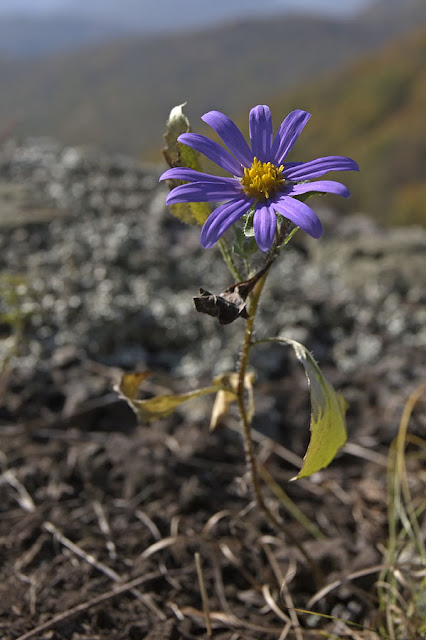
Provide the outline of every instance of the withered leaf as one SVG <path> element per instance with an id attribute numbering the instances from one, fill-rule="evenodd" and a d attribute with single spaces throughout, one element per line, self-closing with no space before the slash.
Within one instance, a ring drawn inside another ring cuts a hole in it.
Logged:
<path id="1" fill-rule="evenodd" d="M 215 380 L 211 386 L 197 389 L 185 393 L 177 394 L 167 394 L 157 395 L 151 398 L 141 400 L 137 398 L 140 384 L 148 377 L 149 373 L 145 372 L 134 372 L 132 373 L 124 373 L 115 389 L 129 404 L 141 421 L 146 422 L 169 416 L 178 407 L 183 403 L 200 396 L 217 392 L 221 388 L 220 383 Z"/>
<path id="2" fill-rule="evenodd" d="M 239 317 L 248 319 L 249 317 L 246 307 L 246 298 L 253 289 L 256 284 L 269 268 L 273 262 L 273 258 L 266 263 L 264 267 L 251 278 L 247 280 L 233 284 L 218 295 L 210 293 L 209 291 L 200 288 L 201 295 L 193 298 L 195 306 L 197 311 L 218 318 L 220 324 L 230 324 Z"/>
<path id="3" fill-rule="evenodd" d="M 249 317 L 246 308 L 246 302 L 238 293 L 226 291 L 218 296 L 200 288 L 200 296 L 193 298 L 195 306 L 198 312 L 204 313 L 218 318 L 220 324 L 229 324 L 241 316 L 246 319 Z"/>
<path id="4" fill-rule="evenodd" d="M 231 404 L 237 400 L 239 376 L 237 372 L 223 373 L 213 380 L 222 387 L 218 390 L 212 410 L 210 425 L 210 431 L 214 431 L 224 419 L 228 413 Z M 249 372 L 245 374 L 244 385 L 245 389 L 249 392 L 250 400 L 250 411 L 252 406 L 252 401 L 254 377 L 254 372 Z"/>

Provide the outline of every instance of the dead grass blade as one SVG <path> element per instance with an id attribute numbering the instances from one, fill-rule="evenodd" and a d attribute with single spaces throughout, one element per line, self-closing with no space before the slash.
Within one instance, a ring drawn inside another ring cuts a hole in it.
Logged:
<path id="1" fill-rule="evenodd" d="M 205 621 L 207 634 L 210 638 L 212 635 L 212 629 L 211 625 L 209 604 L 208 600 L 207 591 L 205 585 L 202 567 L 200 555 L 197 551 L 195 557 L 196 570 L 202 599 L 203 609 L 205 616 Z"/>
<path id="2" fill-rule="evenodd" d="M 57 625 L 74 616 L 83 613 L 96 606 L 102 603 L 132 590 L 152 580 L 158 579 L 162 575 L 159 571 L 155 571 L 134 579 L 115 588 L 56 615 L 55 616 L 15 639 L 16 640 L 28 640 L 39 637 L 41 633 L 51 630 Z"/>
<path id="3" fill-rule="evenodd" d="M 314 522 L 306 516 L 296 504 L 284 491 L 267 470 L 264 465 L 258 463 L 258 471 L 260 476 L 265 483 L 281 504 L 304 529 L 309 532 L 311 536 L 318 540 L 326 538 L 325 536 Z"/>
<path id="4" fill-rule="evenodd" d="M 426 578 L 422 572 L 426 566 L 426 549 L 425 538 L 422 528 L 425 524 L 426 500 L 422 496 L 420 503 L 412 495 L 411 489 L 413 476 L 409 476 L 406 463 L 407 459 L 406 447 L 409 440 L 408 430 L 411 417 L 415 407 L 426 395 L 426 384 L 421 384 L 411 395 L 405 405 L 400 422 L 397 436 L 390 449 L 388 463 L 388 515 L 389 539 L 385 554 L 385 565 L 377 585 L 381 611 L 384 616 L 384 623 L 386 632 L 392 640 L 397 640 L 407 637 L 422 638 L 426 633 L 426 608 L 425 604 Z M 416 437 L 415 441 L 420 451 L 426 451 L 426 442 Z M 423 525 L 419 520 L 423 516 Z"/>
<path id="5" fill-rule="evenodd" d="M 122 582 L 121 576 L 111 568 L 99 561 L 90 554 L 86 553 L 83 549 L 74 543 L 65 536 L 50 522 L 45 522 L 42 527 L 50 533 L 66 548 L 115 582 Z M 165 620 L 166 618 L 165 614 L 153 603 L 151 598 L 136 589 L 131 589 L 130 592 L 142 603 L 147 607 L 161 620 Z"/>
<path id="6" fill-rule="evenodd" d="M 165 549 L 174 545 L 178 543 L 184 543 L 188 541 L 188 538 L 185 536 L 168 536 L 154 543 L 145 549 L 145 551 L 141 554 L 141 558 L 146 559 L 161 550 Z"/>

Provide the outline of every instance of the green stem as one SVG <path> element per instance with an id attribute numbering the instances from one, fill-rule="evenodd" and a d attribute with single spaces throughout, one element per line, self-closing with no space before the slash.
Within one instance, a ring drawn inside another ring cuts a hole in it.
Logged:
<path id="1" fill-rule="evenodd" d="M 245 393 L 245 379 L 247 371 L 255 318 L 260 296 L 266 279 L 267 272 L 255 286 L 250 298 L 250 302 L 249 317 L 246 322 L 245 335 L 239 364 L 238 377 L 237 398 L 243 433 L 246 463 L 250 473 L 253 488 L 258 505 L 269 521 L 269 510 L 266 506 L 261 492 L 256 465 L 253 442 L 251 435 L 251 422 L 248 416 L 244 399 Z"/>
<path id="2" fill-rule="evenodd" d="M 268 273 L 267 271 L 255 286 L 250 296 L 249 318 L 247 318 L 244 338 L 239 365 L 238 374 L 237 399 L 241 421 L 246 462 L 250 475 L 252 486 L 258 507 L 263 513 L 267 521 L 277 530 L 284 534 L 301 552 L 311 567 L 315 579 L 318 585 L 322 584 L 323 580 L 318 566 L 309 556 L 302 545 L 290 532 L 285 529 L 266 504 L 261 490 L 251 431 L 251 418 L 248 414 L 245 401 L 245 381 L 248 365 L 254 327 L 254 323 L 259 301 Z"/>
<path id="3" fill-rule="evenodd" d="M 243 278 L 236 265 L 233 259 L 232 253 L 228 245 L 224 239 L 220 238 L 218 242 L 218 246 L 220 250 L 225 263 L 233 276 L 237 282 L 243 280 Z"/>

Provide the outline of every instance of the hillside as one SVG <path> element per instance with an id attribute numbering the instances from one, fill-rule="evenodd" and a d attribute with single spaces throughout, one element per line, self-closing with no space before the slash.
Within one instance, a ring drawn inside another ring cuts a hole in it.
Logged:
<path id="1" fill-rule="evenodd" d="M 71 16 L 9 16 L 0 14 L 0 54 L 5 57 L 23 59 L 38 56 L 45 56 L 67 51 L 74 51 L 82 47 L 92 45 L 121 36 L 127 31 L 123 28 L 100 21 L 94 21 Z"/>
<path id="2" fill-rule="evenodd" d="M 414 35 L 355 65 L 342 73 L 334 74 L 292 94 L 290 99 L 281 93 L 269 102 L 274 114 L 284 114 L 296 107 L 303 108 L 314 114 L 296 147 L 297 156 L 302 158 L 336 154 L 343 154 L 354 158 L 360 163 L 361 171 L 359 175 L 348 175 L 345 180 L 352 189 L 352 199 L 345 205 L 351 209 L 360 208 L 384 223 L 426 223 L 426 179 L 424 170 L 426 165 L 426 66 L 426 29 L 422 29 Z M 241 117 L 241 126 L 246 118 Z"/>
<path id="3" fill-rule="evenodd" d="M 325 72 L 354 61 L 366 52 L 375 50 L 417 21 L 426 21 L 426 6 L 416 0 L 394 9 L 385 6 L 375 15 L 348 21 L 302 17 L 285 17 L 236 23 L 196 33 L 150 38 L 137 38 L 120 40 L 76 53 L 61 54 L 46 59 L 25 61 L 0 60 L 0 84 L 8 90 L 3 92 L 0 107 L 0 131 L 14 121 L 17 135 L 51 135 L 69 144 L 93 143 L 109 150 L 121 150 L 141 155 L 148 149 L 160 146 L 164 122 L 171 106 L 188 99 L 191 115 L 197 117 L 206 110 L 216 108 L 235 114 L 285 87 L 286 91 Z M 384 20 L 402 12 L 406 19 Z"/>
<path id="4" fill-rule="evenodd" d="M 182 3 L 177 3 L 173 0 L 158 0 L 151 2 L 136 0 L 46 0 L 1 0 L 0 5 L 0 51 L 12 56 L 23 57 L 67 50 L 77 50 L 82 46 L 95 44 L 106 36 L 121 37 L 124 33 L 151 34 L 184 31 L 206 28 L 232 20 L 245 19 L 252 20 L 261 15 L 266 16 L 286 15 L 293 13 L 316 14 L 309 3 L 292 0 L 281 2 L 274 0 L 263 0 L 262 4 L 255 0 L 216 0 L 212 4 L 195 0 L 186 0 Z M 318 15 L 327 14 L 342 18 L 359 13 L 364 4 L 375 7 L 378 0 L 346 0 L 330 9 L 330 0 L 317 9 Z M 404 4 L 407 0 L 393 0 L 394 4 Z"/>

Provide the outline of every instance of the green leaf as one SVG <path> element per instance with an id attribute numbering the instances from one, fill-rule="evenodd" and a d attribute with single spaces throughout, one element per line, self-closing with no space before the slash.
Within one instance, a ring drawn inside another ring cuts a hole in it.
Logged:
<path id="1" fill-rule="evenodd" d="M 173 108 L 170 113 L 166 126 L 166 130 L 164 137 L 166 144 L 163 154 L 170 167 L 188 167 L 201 172 L 200 154 L 192 148 L 177 141 L 178 136 L 191 130 L 190 123 L 183 111 L 186 102 Z M 203 224 L 212 211 L 207 203 L 178 203 L 170 206 L 171 213 L 182 221 L 188 224 Z M 184 182 L 178 181 L 170 180 L 169 182 L 171 189 Z"/>
<path id="2" fill-rule="evenodd" d="M 323 375 L 318 365 L 311 354 L 304 345 L 289 339 L 284 340 L 294 348 L 296 356 L 303 366 L 309 383 L 311 399 L 311 437 L 302 468 L 296 478 L 306 477 L 329 465 L 334 458 L 339 448 L 344 445 L 347 436 L 346 431 L 345 414 L 347 406 L 346 402 L 342 395 L 337 393 Z"/>
<path id="3" fill-rule="evenodd" d="M 221 389 L 221 383 L 220 379 L 215 379 L 210 387 L 199 388 L 186 393 L 178 394 L 168 394 L 158 395 L 151 398 L 142 400 L 137 398 L 140 385 L 151 373 L 145 371 L 143 372 L 124 373 L 119 383 L 116 387 L 116 391 L 124 398 L 143 422 L 148 422 L 169 416 L 179 406 L 183 403 L 194 398 L 204 395 L 217 392 Z"/>
<path id="4" fill-rule="evenodd" d="M 247 260 L 251 258 L 256 252 L 258 248 L 256 241 L 254 237 L 247 237 L 242 229 L 238 227 L 234 226 L 235 240 L 232 249 L 234 253 L 242 258 Z"/>
<path id="5" fill-rule="evenodd" d="M 298 359 L 304 367 L 310 388 L 311 404 L 311 422 L 310 426 L 311 436 L 302 467 L 295 479 L 306 477 L 329 465 L 335 456 L 339 448 L 344 445 L 347 436 L 346 431 L 345 414 L 347 407 L 347 403 L 341 394 L 336 393 L 331 385 L 323 375 L 317 363 L 305 346 L 293 340 L 285 338 L 271 338 L 262 342 L 268 342 L 275 341 L 292 346 Z"/>
<path id="6" fill-rule="evenodd" d="M 312 191 L 305 194 L 298 195 L 298 196 L 294 198 L 302 202 L 305 202 L 311 198 L 317 196 L 323 196 L 327 195 L 323 192 L 316 191 Z M 308 181 L 303 181 L 306 182 L 310 182 Z"/>

